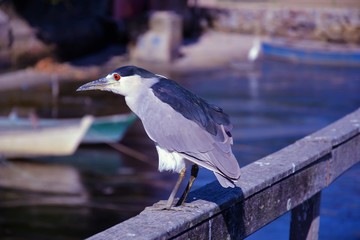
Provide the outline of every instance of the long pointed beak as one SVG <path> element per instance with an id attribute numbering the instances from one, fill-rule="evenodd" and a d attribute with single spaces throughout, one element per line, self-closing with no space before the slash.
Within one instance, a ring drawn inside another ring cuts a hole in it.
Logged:
<path id="1" fill-rule="evenodd" d="M 87 83 L 79 87 L 76 91 L 80 91 L 95 90 L 106 90 L 106 86 L 107 87 L 111 84 L 107 78 L 100 78 L 100 79 Z"/>

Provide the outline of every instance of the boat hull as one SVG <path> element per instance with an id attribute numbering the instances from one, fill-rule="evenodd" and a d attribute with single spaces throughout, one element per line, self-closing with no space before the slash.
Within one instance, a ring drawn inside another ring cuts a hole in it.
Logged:
<path id="1" fill-rule="evenodd" d="M 269 57 L 291 61 L 296 62 L 317 64 L 334 65 L 360 65 L 360 48 L 350 47 L 341 47 L 328 44 L 321 45 L 318 43 L 314 43 L 309 41 L 301 42 L 293 42 L 291 43 L 283 41 L 264 41 L 261 45 L 261 51 L 264 57 Z"/>
<path id="2" fill-rule="evenodd" d="M 12 127 L 10 124 L 6 128 L 3 124 L 1 127 L 0 148 L 0 155 L 6 157 L 17 157 L 40 156 L 59 156 L 70 155 L 74 153 L 93 121 L 93 117 L 89 116 L 86 116 L 81 119 L 69 121 L 70 120 L 57 120 L 56 124 L 47 123 L 43 125 L 35 126 L 31 127 L 20 124 L 18 126 L 15 122 Z"/>
<path id="3" fill-rule="evenodd" d="M 82 143 L 88 144 L 107 143 L 112 143 L 120 141 L 124 136 L 128 128 L 133 124 L 137 117 L 133 114 L 121 114 L 123 115 L 118 115 L 102 117 L 97 117 L 92 124 L 82 141 Z"/>

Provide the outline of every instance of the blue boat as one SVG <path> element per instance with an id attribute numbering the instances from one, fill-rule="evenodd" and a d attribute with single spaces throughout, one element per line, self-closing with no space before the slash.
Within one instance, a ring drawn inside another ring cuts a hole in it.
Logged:
<path id="1" fill-rule="evenodd" d="M 333 65 L 360 65 L 360 47 L 349 45 L 344 45 L 302 40 L 303 41 L 292 41 L 280 39 L 276 39 L 278 40 L 264 41 L 261 44 L 261 52 L 264 58 L 273 58 L 291 61 L 295 62 L 316 64 Z"/>

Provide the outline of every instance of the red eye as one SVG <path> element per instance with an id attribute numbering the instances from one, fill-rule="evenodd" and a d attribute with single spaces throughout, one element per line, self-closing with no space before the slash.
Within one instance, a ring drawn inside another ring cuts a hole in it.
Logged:
<path id="1" fill-rule="evenodd" d="M 114 73 L 113 76 L 113 78 L 117 81 L 119 81 L 121 77 L 118 73 Z"/>

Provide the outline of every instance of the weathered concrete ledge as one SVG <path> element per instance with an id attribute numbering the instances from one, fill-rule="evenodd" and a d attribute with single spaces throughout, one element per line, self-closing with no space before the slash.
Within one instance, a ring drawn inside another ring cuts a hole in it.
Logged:
<path id="1" fill-rule="evenodd" d="M 310 204 L 311 213 L 308 217 L 314 217 L 315 221 L 304 219 L 304 223 L 291 223 L 291 231 L 293 235 L 300 236 L 292 231 L 298 230 L 309 231 L 316 236 L 318 227 L 318 212 L 321 190 L 326 187 L 349 168 L 360 161 L 360 108 L 358 110 L 317 132 L 306 137 L 283 149 L 242 168 L 242 176 L 238 184 L 239 188 L 231 189 L 224 189 L 216 182 L 211 183 L 191 193 L 185 206 L 166 210 L 158 210 L 158 206 L 165 203 L 161 202 L 147 208 L 138 215 L 130 219 L 89 238 L 90 240 L 105 239 L 198 239 L 242 239 L 274 220 L 286 212 L 292 210 L 293 216 L 300 213 L 304 203 Z M 299 225 L 304 227 L 299 229 Z"/>

